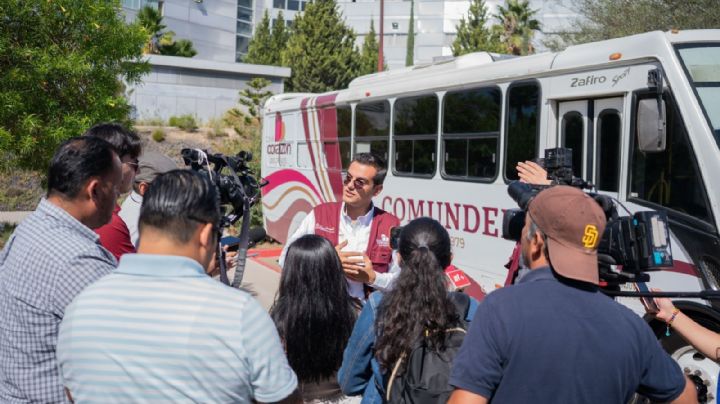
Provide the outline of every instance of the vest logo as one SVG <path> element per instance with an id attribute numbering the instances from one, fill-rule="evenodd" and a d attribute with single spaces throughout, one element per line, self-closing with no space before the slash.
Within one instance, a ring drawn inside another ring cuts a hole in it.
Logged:
<path id="1" fill-rule="evenodd" d="M 389 237 L 387 235 L 383 234 L 379 237 L 381 238 L 376 239 L 376 244 L 380 247 L 389 247 L 390 243 Z"/>
<path id="2" fill-rule="evenodd" d="M 588 224 L 585 228 L 583 237 L 582 242 L 585 248 L 591 249 L 595 247 L 598 240 L 598 230 L 596 226 L 592 224 Z"/>
<path id="3" fill-rule="evenodd" d="M 335 232 L 335 228 L 333 227 L 327 227 L 316 223 L 315 228 L 315 230 L 318 230 L 324 232 L 330 233 L 334 233 Z"/>

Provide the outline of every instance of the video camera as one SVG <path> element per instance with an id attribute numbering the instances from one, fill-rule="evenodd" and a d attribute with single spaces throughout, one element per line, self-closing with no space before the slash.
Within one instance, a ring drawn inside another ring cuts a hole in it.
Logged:
<path id="1" fill-rule="evenodd" d="M 185 148 L 181 152 L 185 165 L 205 176 L 216 186 L 220 199 L 220 204 L 232 208 L 223 212 L 219 230 L 221 234 L 225 227 L 235 224 L 241 217 L 243 219 L 238 243 L 237 265 L 232 286 L 239 287 L 244 271 L 246 254 L 250 241 L 250 208 L 258 201 L 261 187 L 267 184 L 266 180 L 257 181 L 247 164 L 253 157 L 251 152 L 241 151 L 234 156 L 228 156 L 221 154 L 211 154 L 206 150 Z M 218 249 L 221 281 L 226 284 L 230 284 L 226 274 L 224 251 L 219 242 Z M 263 239 L 265 233 L 263 229 L 262 234 Z"/>
<path id="2" fill-rule="evenodd" d="M 606 195 L 587 192 L 600 205 L 605 213 L 607 224 L 598 248 L 599 273 L 601 281 L 611 288 L 627 282 L 647 282 L 650 276 L 644 272 L 673 267 L 667 216 L 664 211 L 645 211 L 637 212 L 631 216 L 618 216 L 616 201 Z M 544 163 L 551 185 L 534 185 L 515 181 L 509 184 L 507 192 L 518 205 L 520 209 L 510 209 L 505 212 L 503 219 L 503 238 L 519 242 L 524 225 L 528 207 L 535 196 L 544 189 L 557 185 L 568 185 L 583 189 L 593 188 L 586 181 L 572 176 L 572 150 L 565 148 L 546 149 Z"/>

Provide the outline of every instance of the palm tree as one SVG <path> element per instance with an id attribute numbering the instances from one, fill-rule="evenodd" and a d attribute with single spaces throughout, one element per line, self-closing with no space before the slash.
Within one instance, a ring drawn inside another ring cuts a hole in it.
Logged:
<path id="1" fill-rule="evenodd" d="M 164 34 L 163 30 L 167 27 L 162 22 L 163 18 L 157 9 L 149 6 L 146 6 L 139 10 L 137 16 L 137 20 L 146 32 L 148 36 L 148 41 L 145 46 L 144 52 L 151 54 L 159 54 L 160 43 Z"/>
<path id="2" fill-rule="evenodd" d="M 500 37 L 502 43 L 506 46 L 508 53 L 515 55 L 527 55 L 535 52 L 532 42 L 535 32 L 540 30 L 540 25 L 539 21 L 533 18 L 538 11 L 530 9 L 528 0 L 506 0 L 505 6 L 498 6 L 498 13 L 494 16 L 499 20 L 500 24 L 496 24 L 493 28 Z"/>

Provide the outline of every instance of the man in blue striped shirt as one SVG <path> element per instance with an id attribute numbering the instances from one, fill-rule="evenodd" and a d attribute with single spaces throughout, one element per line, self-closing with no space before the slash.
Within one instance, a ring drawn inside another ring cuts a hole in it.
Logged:
<path id="1" fill-rule="evenodd" d="M 190 170 L 174 170 L 157 177 L 145 195 L 140 215 L 139 227 L 141 235 L 137 254 L 124 254 L 117 270 L 86 289 L 68 307 L 60 329 L 57 353 L 61 378 L 68 394 L 79 402 L 273 402 L 298 400 L 297 379 L 287 361 L 276 330 L 269 316 L 248 293 L 231 288 L 213 280 L 205 273 L 212 261 L 221 217 L 216 189 L 206 177 Z"/>

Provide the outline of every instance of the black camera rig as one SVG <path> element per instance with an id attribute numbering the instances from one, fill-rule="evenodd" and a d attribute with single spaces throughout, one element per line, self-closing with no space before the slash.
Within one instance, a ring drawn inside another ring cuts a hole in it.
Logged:
<path id="1" fill-rule="evenodd" d="M 672 267 L 673 263 L 666 211 L 641 211 L 628 216 L 619 216 L 617 209 L 619 203 L 606 195 L 589 192 L 587 193 L 601 206 L 606 215 L 607 225 L 598 248 L 599 276 L 608 290 L 617 289 L 619 285 L 629 282 L 646 282 L 650 279 L 647 272 Z M 544 189 L 557 185 L 567 185 L 587 190 L 593 187 L 583 180 L 572 176 L 572 150 L 565 148 L 546 149 L 543 162 L 547 173 L 547 178 L 552 181 L 550 185 L 535 185 L 516 181 L 509 184 L 508 193 L 518 205 L 520 209 L 510 209 L 505 212 L 503 220 L 503 238 L 519 242 L 528 206 L 536 195 Z"/>
<path id="2" fill-rule="evenodd" d="M 185 164 L 192 169 L 206 176 L 216 186 L 220 200 L 220 204 L 226 208 L 221 219 L 218 241 L 224 229 L 234 224 L 242 217 L 238 251 L 236 257 L 236 269 L 232 284 L 228 280 L 224 256 L 224 251 L 218 242 L 217 254 L 220 270 L 220 278 L 222 282 L 233 287 L 239 287 L 242 281 L 249 242 L 250 224 L 250 209 L 258 201 L 260 194 L 260 188 L 266 185 L 267 181 L 263 179 L 259 181 L 254 177 L 252 171 L 247 164 L 253 157 L 252 152 L 240 151 L 234 156 L 228 156 L 221 154 L 211 154 L 207 150 L 182 148 L 181 154 Z"/>

